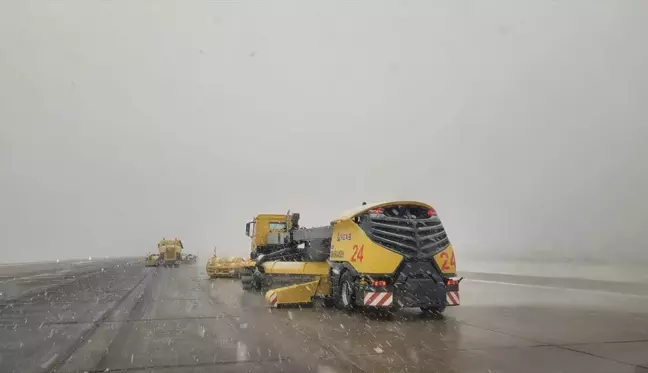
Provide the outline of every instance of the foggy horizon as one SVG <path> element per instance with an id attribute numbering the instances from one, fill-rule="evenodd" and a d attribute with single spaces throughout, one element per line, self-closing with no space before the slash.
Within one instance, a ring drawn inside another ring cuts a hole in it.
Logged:
<path id="1" fill-rule="evenodd" d="M 0 263 L 115 256 L 145 256 L 162 237 L 182 239 L 186 252 L 209 256 L 215 245 L 223 255 L 248 256 L 250 248 L 244 225 L 259 213 L 300 212 L 303 226 L 324 225 L 363 201 L 420 200 L 436 207 L 456 251 L 459 267 L 463 258 L 533 259 L 543 261 L 648 262 L 647 227 L 648 154 L 648 50 L 643 36 L 648 34 L 646 2 L 521 2 L 502 0 L 495 3 L 461 2 L 279 2 L 25 1 L 0 3 L 0 236 L 3 240 Z"/>

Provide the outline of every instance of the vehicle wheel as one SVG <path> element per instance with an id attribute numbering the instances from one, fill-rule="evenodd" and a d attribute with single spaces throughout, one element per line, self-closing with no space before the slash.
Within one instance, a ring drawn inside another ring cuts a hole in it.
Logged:
<path id="1" fill-rule="evenodd" d="M 251 283 L 252 287 L 255 291 L 261 291 L 265 286 L 266 288 L 270 285 L 267 278 L 266 279 L 265 275 L 257 270 L 255 270 L 252 275 L 252 279 Z"/>
<path id="2" fill-rule="evenodd" d="M 175 264 L 174 266 L 175 268 L 179 268 L 181 266 L 179 264 Z"/>
<path id="3" fill-rule="evenodd" d="M 355 307 L 355 288 L 354 284 L 353 277 L 348 270 L 341 275 L 339 283 L 335 292 L 334 297 L 335 304 L 337 308 L 349 311 L 353 310 Z"/>
<path id="4" fill-rule="evenodd" d="M 335 299 L 331 297 L 325 297 L 322 302 L 325 308 L 330 308 L 335 306 Z"/>
<path id="5" fill-rule="evenodd" d="M 241 282 L 243 290 L 247 291 L 252 290 L 252 277 L 250 276 L 245 275 L 241 277 Z"/>

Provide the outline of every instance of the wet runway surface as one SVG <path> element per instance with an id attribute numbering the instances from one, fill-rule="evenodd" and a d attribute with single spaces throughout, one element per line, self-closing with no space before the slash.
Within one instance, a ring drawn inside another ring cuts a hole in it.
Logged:
<path id="1" fill-rule="evenodd" d="M 415 309 L 402 311 L 392 317 L 343 312 L 319 307 L 271 310 L 265 304 L 262 294 L 243 292 L 237 280 L 208 278 L 202 264 L 172 268 L 144 268 L 142 262 L 122 260 L 102 262 L 98 271 L 81 267 L 71 283 L 46 277 L 39 285 L 37 276 L 24 295 L 0 301 L 0 372 L 237 372 L 488 372 L 492 373 L 553 372 L 648 372 L 648 297 L 642 284 L 624 284 L 582 280 L 560 280 L 518 276 L 471 273 L 461 284 L 461 306 L 447 310 L 444 317 L 425 316 Z M 16 288 L 12 284 L 2 283 L 5 288 Z"/>

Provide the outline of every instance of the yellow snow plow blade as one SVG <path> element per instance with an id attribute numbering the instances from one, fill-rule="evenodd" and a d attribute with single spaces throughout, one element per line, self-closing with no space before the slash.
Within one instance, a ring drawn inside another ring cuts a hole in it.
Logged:
<path id="1" fill-rule="evenodd" d="M 278 307 L 281 305 L 289 305 L 308 304 L 312 303 L 314 295 L 330 295 L 330 284 L 328 280 L 328 276 L 322 276 L 316 280 L 275 289 L 269 290 L 265 295 L 265 299 L 271 307 Z"/>
<path id="2" fill-rule="evenodd" d="M 329 278 L 330 266 L 325 262 L 287 262 L 275 261 L 275 262 L 262 263 L 264 275 L 270 279 L 275 286 L 280 284 L 285 286 L 270 289 L 265 296 L 266 300 L 271 307 L 277 307 L 281 305 L 288 305 L 307 304 L 312 302 L 314 296 L 326 296 L 330 295 L 331 289 Z"/>

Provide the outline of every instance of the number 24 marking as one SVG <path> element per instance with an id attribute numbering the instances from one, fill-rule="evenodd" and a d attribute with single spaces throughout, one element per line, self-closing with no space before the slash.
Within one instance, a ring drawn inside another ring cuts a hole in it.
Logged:
<path id="1" fill-rule="evenodd" d="M 450 270 L 456 266 L 455 257 L 454 251 L 450 259 L 450 265 L 448 265 L 448 260 L 449 254 L 446 252 L 441 252 L 440 257 L 444 259 L 443 266 L 442 264 L 441 270 L 445 271 Z"/>
<path id="2" fill-rule="evenodd" d="M 364 245 L 359 245 L 361 246 L 355 245 L 353 247 L 353 254 L 351 258 L 352 263 L 353 262 L 357 261 L 362 262 L 364 257 L 363 254 Z"/>

